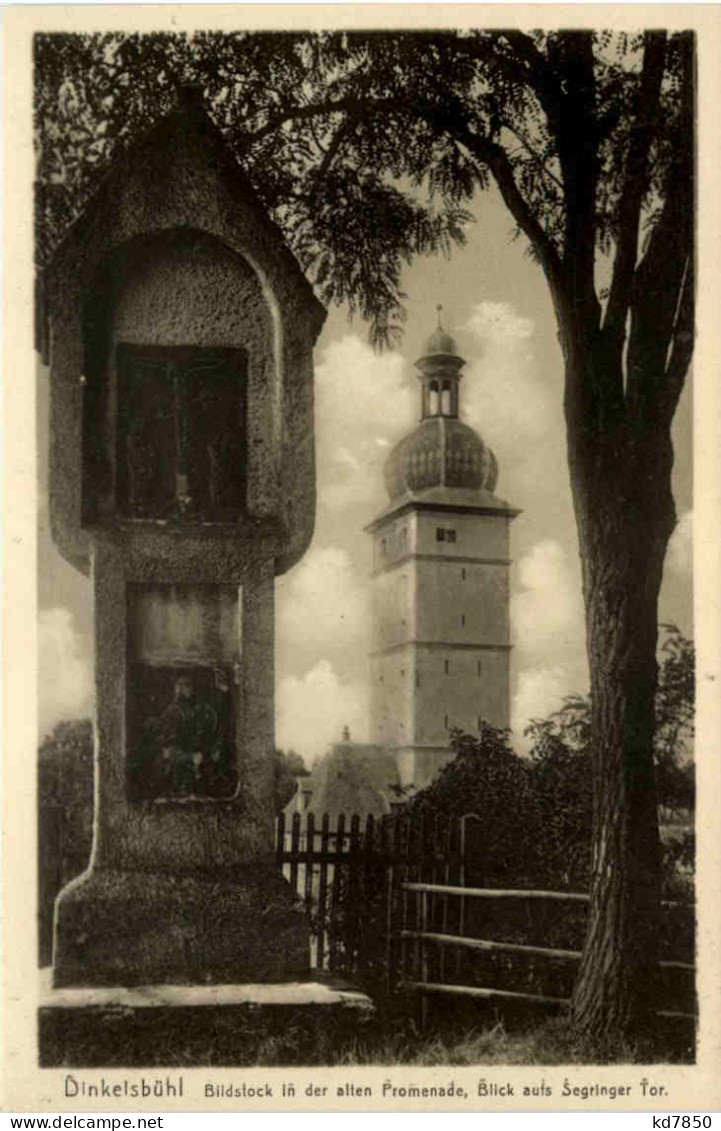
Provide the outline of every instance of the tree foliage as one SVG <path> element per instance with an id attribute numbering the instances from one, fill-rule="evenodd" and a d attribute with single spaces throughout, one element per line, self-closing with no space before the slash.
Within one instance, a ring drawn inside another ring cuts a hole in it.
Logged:
<path id="1" fill-rule="evenodd" d="M 481 817 L 474 853 L 485 882 L 501 884 L 509 881 L 515 885 L 532 880 L 538 872 L 537 836 L 539 831 L 537 806 L 532 784 L 530 763 L 518 757 L 511 748 L 508 733 L 484 723 L 478 738 L 455 730 L 451 733 L 455 757 L 441 769 L 429 786 L 417 793 L 407 806 L 412 817 L 422 813 L 461 816 L 472 813 Z"/>
<path id="2" fill-rule="evenodd" d="M 375 341 L 393 340 L 403 323 L 401 276 L 404 265 L 416 254 L 443 251 L 463 242 L 473 196 L 494 180 L 511 212 L 517 231 L 524 234 L 555 287 L 578 239 L 609 256 L 615 241 L 642 234 L 646 241 L 658 221 L 678 144 L 686 38 L 656 33 L 636 34 L 501 31 L 266 33 L 252 32 L 41 34 L 35 40 L 40 255 L 45 258 L 110 163 L 136 136 L 174 106 L 180 86 L 194 84 L 202 90 L 207 108 L 325 301 L 343 303 L 372 321 Z M 594 135 L 585 141 L 596 187 L 591 212 L 579 219 L 568 214 L 576 158 L 563 134 L 582 98 L 593 103 Z M 619 276 L 611 302 L 619 314 L 628 296 Z M 618 248 L 633 276 L 635 250 Z M 633 213 L 633 233 L 624 231 Z"/>
<path id="3" fill-rule="evenodd" d="M 410 801 L 409 812 L 463 816 L 471 812 L 481 817 L 478 848 L 487 882 L 526 882 L 574 890 L 587 890 L 590 883 L 593 805 L 590 703 L 587 696 L 568 696 L 559 710 L 530 723 L 526 733 L 532 739 L 529 757 L 520 757 L 512 750 L 510 735 L 485 723 L 477 737 L 453 732 L 454 759 L 441 769 L 435 780 Z M 658 694 L 658 719 L 655 750 L 658 802 L 663 809 L 676 818 L 694 809 L 694 765 L 690 746 L 694 724 L 694 646 L 675 626 L 665 626 Z M 679 889 L 677 864 L 688 870 L 693 868 L 693 831 L 687 828 L 682 836 L 667 841 L 664 847 L 664 883 L 670 895 Z"/>
<path id="4" fill-rule="evenodd" d="M 67 811 L 83 811 L 84 817 L 81 826 L 86 832 L 79 837 L 87 846 L 88 856 L 90 847 L 89 831 L 92 823 L 93 777 L 93 731 L 91 719 L 60 721 L 41 742 L 38 753 L 38 799 L 41 806 L 58 806 Z"/>
<path id="5" fill-rule="evenodd" d="M 280 813 L 296 792 L 297 778 L 301 776 L 308 776 L 309 772 L 301 755 L 291 749 L 286 752 L 278 748 L 275 752 L 274 765 L 275 782 L 274 787 L 274 804 L 276 813 Z"/>

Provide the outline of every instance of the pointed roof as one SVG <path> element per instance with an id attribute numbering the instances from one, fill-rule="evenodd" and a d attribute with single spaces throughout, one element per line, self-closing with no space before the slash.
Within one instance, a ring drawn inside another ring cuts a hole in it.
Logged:
<path id="1" fill-rule="evenodd" d="M 196 88 L 182 88 L 175 108 L 129 144 L 114 158 L 86 203 L 63 236 L 39 282 L 41 308 L 38 329 L 38 349 L 47 342 L 46 319 L 52 312 L 58 288 L 87 283 L 101 260 L 126 241 L 165 230 L 194 228 L 212 235 L 247 257 L 282 303 L 299 307 L 318 333 L 327 314 L 274 221 L 270 217 L 234 154 L 204 108 L 202 96 Z"/>
<path id="2" fill-rule="evenodd" d="M 304 780 L 303 791 L 310 791 L 312 795 L 306 813 L 312 813 L 319 825 L 325 813 L 329 815 L 332 828 L 341 814 L 380 817 L 390 813 L 393 788 L 399 785 L 398 769 L 394 755 L 386 747 L 370 744 L 345 741 L 333 745 L 330 750 L 313 768 L 310 778 Z M 286 808 L 286 815 L 295 812 L 296 797 L 293 797 Z"/>

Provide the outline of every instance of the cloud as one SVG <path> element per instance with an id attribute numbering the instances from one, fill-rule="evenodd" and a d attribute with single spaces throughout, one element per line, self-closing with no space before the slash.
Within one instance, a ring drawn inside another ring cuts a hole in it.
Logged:
<path id="1" fill-rule="evenodd" d="M 561 544 L 553 539 L 546 539 L 535 544 L 518 564 L 517 575 L 519 588 L 514 592 L 512 608 L 512 621 L 514 640 L 519 648 L 534 655 L 547 655 L 550 649 L 583 640 L 584 614 L 581 593 L 580 566 L 572 566 Z"/>
<path id="2" fill-rule="evenodd" d="M 310 764 L 323 754 L 331 743 L 340 741 L 344 727 L 348 725 L 353 741 L 367 741 L 368 706 L 366 684 L 359 680 L 342 681 L 330 663 L 323 658 L 301 677 L 289 676 L 279 682 L 276 700 L 276 743 L 283 749 L 294 748 Z"/>
<path id="3" fill-rule="evenodd" d="M 470 330 L 483 340 L 506 345 L 527 340 L 534 334 L 534 320 L 518 314 L 510 303 L 484 301 L 477 304 L 464 328 Z"/>
<path id="4" fill-rule="evenodd" d="M 527 754 L 530 748 L 530 741 L 522 732 L 532 719 L 542 719 L 561 707 L 564 697 L 570 694 L 573 689 L 570 683 L 569 673 L 565 668 L 552 666 L 524 671 L 520 673 L 511 706 L 511 722 L 514 735 L 514 747 L 519 754 Z"/>
<path id="5" fill-rule="evenodd" d="M 587 691 L 588 679 L 584 629 L 584 613 L 578 564 L 570 562 L 562 546 L 554 539 L 539 541 L 518 563 L 517 584 L 512 594 L 511 619 L 518 673 L 512 700 L 512 724 L 517 750 L 527 752 L 528 743 L 521 733 L 532 717 L 541 718 L 560 706 L 565 695 Z"/>
<path id="6" fill-rule="evenodd" d="M 279 653 L 301 645 L 326 655 L 334 649 L 367 649 L 369 591 L 367 583 L 359 575 L 349 553 L 343 549 L 333 545 L 310 550 L 301 563 L 277 585 L 277 640 Z"/>
<path id="7" fill-rule="evenodd" d="M 411 428 L 414 422 L 416 391 L 404 375 L 406 362 L 401 354 L 390 352 L 380 355 L 355 334 L 348 334 L 327 347 L 315 368 L 316 408 L 316 432 L 318 440 L 318 477 L 321 505 L 324 510 L 336 512 L 357 504 L 376 505 L 384 500 L 382 467 L 389 446 Z"/>
<path id="8" fill-rule="evenodd" d="M 66 608 L 58 606 L 40 611 L 38 628 L 39 664 L 38 678 L 40 693 L 38 723 L 40 736 L 46 735 L 60 720 L 87 717 L 93 710 L 93 679 L 89 658 L 83 654 L 80 637 L 75 628 L 71 612 Z"/>
<path id="9" fill-rule="evenodd" d="M 562 436 L 564 427 L 559 386 L 543 377 L 534 352 L 534 321 L 518 313 L 510 303 L 482 302 L 476 306 L 464 329 L 480 341 L 480 350 L 474 351 L 464 372 L 462 391 L 463 416 L 466 422 L 477 429 L 499 458 L 502 482 L 511 493 L 515 490 L 534 496 L 546 486 L 551 490 L 561 481 L 567 483 L 564 445 L 548 438 Z"/>
<path id="10" fill-rule="evenodd" d="M 669 542 L 666 560 L 666 564 L 671 571 L 678 574 L 691 574 L 693 570 L 693 510 L 687 510 L 681 517 Z"/>

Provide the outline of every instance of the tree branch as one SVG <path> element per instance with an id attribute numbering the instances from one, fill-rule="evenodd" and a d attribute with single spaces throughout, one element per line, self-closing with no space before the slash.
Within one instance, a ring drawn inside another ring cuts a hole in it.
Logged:
<path id="1" fill-rule="evenodd" d="M 354 117 L 348 116 L 332 137 L 327 149 L 313 178 L 318 184 L 328 172 L 342 144 L 344 139 L 354 132 L 357 125 L 357 121 Z"/>
<path id="2" fill-rule="evenodd" d="M 531 36 L 524 32 L 513 30 L 505 30 L 499 33 L 499 38 L 505 39 L 525 66 L 525 70 L 519 73 L 514 67 L 515 74 L 510 76 L 525 81 L 534 91 L 549 120 L 553 132 L 557 131 L 559 125 L 563 95 L 557 76 L 550 62 L 539 49 Z M 506 61 L 501 57 L 495 55 L 493 60 L 504 65 Z"/>
<path id="3" fill-rule="evenodd" d="M 560 257 L 551 240 L 537 219 L 517 186 L 507 154 L 501 145 L 474 133 L 458 115 L 454 115 L 446 104 L 442 110 L 437 106 L 424 105 L 416 100 L 406 102 L 397 98 L 362 99 L 350 97 L 323 101 L 283 112 L 246 138 L 251 143 L 259 141 L 291 120 L 303 120 L 334 113 L 346 113 L 356 121 L 365 114 L 383 111 L 393 111 L 421 119 L 434 128 L 448 133 L 452 140 L 460 141 L 475 159 L 488 166 L 512 215 L 531 243 L 547 276 L 555 301 L 561 302 L 564 295 L 563 276 Z"/>
<path id="4" fill-rule="evenodd" d="M 374 99 L 360 99 L 354 96 L 312 103 L 305 106 L 294 106 L 268 120 L 265 125 L 246 135 L 246 141 L 252 144 L 272 134 L 289 122 L 306 120 L 335 113 L 345 113 L 350 115 L 361 116 L 364 109 L 385 110 L 398 109 L 401 105 L 396 98 Z"/>
<path id="5" fill-rule="evenodd" d="M 676 409 L 693 353 L 695 333 L 695 269 L 693 251 L 689 256 L 686 266 L 677 315 L 672 336 L 672 344 L 662 388 L 659 393 L 660 407 L 662 414 L 670 424 Z"/>
<path id="6" fill-rule="evenodd" d="M 441 113 L 435 108 L 421 108 L 416 110 L 431 124 L 448 132 L 453 140 L 460 142 L 476 161 L 487 166 L 494 178 L 505 203 L 519 227 L 529 240 L 548 279 L 554 301 L 565 307 L 565 290 L 561 260 L 556 249 L 519 189 L 514 176 L 512 165 L 504 148 L 499 144 L 476 134 L 456 116 L 445 120 L 447 112 Z"/>
<path id="7" fill-rule="evenodd" d="M 558 130 L 558 150 L 565 192 L 566 218 L 564 261 L 568 269 L 574 302 L 590 321 L 596 322 L 600 314 L 595 288 L 594 272 L 596 243 L 596 192 L 599 170 L 596 93 L 592 33 L 584 31 L 558 32 L 553 45 L 553 52 L 560 73 L 564 76 L 568 92 L 563 99 Z"/>
<path id="8" fill-rule="evenodd" d="M 681 43 L 683 72 L 678 126 L 673 154 L 668 172 L 664 204 L 661 215 L 651 235 L 647 250 L 636 269 L 630 305 L 631 321 L 627 359 L 627 403 L 635 408 L 640 419 L 658 411 L 665 411 L 663 385 L 668 378 L 678 381 L 681 364 L 692 338 L 692 326 L 685 326 L 682 333 L 691 335 L 690 339 L 680 339 L 679 319 L 692 316 L 693 294 L 694 271 L 690 268 L 694 251 L 694 106 L 693 41 L 690 37 Z M 672 339 L 676 361 L 667 364 Z"/>
<path id="9" fill-rule="evenodd" d="M 556 185 L 563 192 L 563 185 L 560 179 L 551 171 L 543 160 L 532 147 L 528 139 L 517 127 L 512 125 L 504 121 L 503 126 L 517 138 L 532 160 L 537 161 L 544 174 L 548 176 Z"/>
<path id="10" fill-rule="evenodd" d="M 619 354 L 622 348 L 636 262 L 641 212 L 648 185 L 650 150 L 658 123 L 659 101 L 666 56 L 666 32 L 647 31 L 644 36 L 644 52 L 642 72 L 638 91 L 636 121 L 632 124 L 619 207 L 619 224 L 617 246 L 610 292 L 603 328 L 609 347 Z"/>

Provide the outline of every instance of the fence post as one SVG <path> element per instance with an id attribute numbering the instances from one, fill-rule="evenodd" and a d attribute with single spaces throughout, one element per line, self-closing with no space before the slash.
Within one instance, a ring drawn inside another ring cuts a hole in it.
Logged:
<path id="1" fill-rule="evenodd" d="M 329 849 L 329 814 L 325 812 L 322 819 L 320 854 L 321 854 L 320 869 L 316 940 L 317 949 L 316 956 L 317 969 L 321 970 L 325 968 L 326 961 L 327 909 L 328 875 L 330 864 L 328 859 Z"/>
<path id="2" fill-rule="evenodd" d="M 371 959 L 370 948 L 374 947 L 375 925 L 369 915 L 371 908 L 371 897 L 373 893 L 373 869 L 375 858 L 375 821 L 372 814 L 368 814 L 366 821 L 364 835 L 364 866 L 362 884 L 362 905 L 366 910 L 366 914 L 363 929 L 360 964 L 363 972 L 367 974 L 370 966 Z M 377 908 L 373 907 L 374 915 Z"/>
<path id="3" fill-rule="evenodd" d="M 329 970 L 337 969 L 339 947 L 338 914 L 339 910 L 344 910 L 340 890 L 342 883 L 347 877 L 347 863 L 342 859 L 345 854 L 345 816 L 342 812 L 338 818 L 335 837 L 335 862 L 331 888 L 330 909 L 329 954 Z M 345 947 L 345 936 L 342 943 Z"/>
<path id="4" fill-rule="evenodd" d="M 306 823 L 305 867 L 304 884 L 304 901 L 306 912 L 309 916 L 312 912 L 313 865 L 315 837 L 314 816 L 311 812 L 307 814 Z"/>
<path id="5" fill-rule="evenodd" d="M 298 868 L 300 849 L 299 851 L 301 826 L 301 815 L 297 812 L 293 814 L 291 830 L 291 851 L 290 874 L 290 882 L 291 886 L 296 894 L 298 891 Z"/>
<path id="6" fill-rule="evenodd" d="M 351 816 L 350 841 L 350 850 L 348 866 L 348 883 L 347 887 L 349 898 L 349 929 L 346 947 L 346 955 L 350 960 L 350 968 L 355 973 L 359 964 L 360 942 L 359 938 L 361 917 L 361 886 L 359 872 L 359 866 L 361 862 L 360 851 L 360 816 L 356 813 Z"/>
<path id="7" fill-rule="evenodd" d="M 389 835 L 396 828 L 395 814 L 392 814 L 390 828 L 388 818 L 382 818 L 380 824 L 380 855 L 386 866 L 386 974 L 386 995 L 390 996 L 394 973 L 393 967 L 395 952 L 393 939 L 394 921 L 393 913 L 394 907 L 394 887 L 395 881 L 393 849 Z M 393 836 L 393 844 L 396 842 Z"/>
<path id="8" fill-rule="evenodd" d="M 423 937 L 420 941 L 420 955 L 421 959 L 420 980 L 424 985 L 428 983 L 428 953 L 427 940 Z M 423 935 L 428 931 L 428 899 L 429 893 L 424 891 L 421 895 L 421 917 L 420 930 Z M 425 1031 L 427 1027 L 428 1013 L 428 998 L 425 992 L 421 990 L 420 1018 L 421 1031 Z"/>
<path id="9" fill-rule="evenodd" d="M 442 830 L 440 841 L 441 845 L 441 852 L 444 860 L 443 873 L 443 883 L 447 886 L 450 881 L 452 833 L 453 816 L 447 816 L 445 826 Z M 442 931 L 445 935 L 449 932 L 448 917 L 448 897 L 447 893 L 442 896 Z M 439 975 L 441 983 L 445 981 L 446 961 L 445 962 L 446 948 L 442 947 L 440 951 L 439 962 Z"/>
<path id="10" fill-rule="evenodd" d="M 276 860 L 281 869 L 283 865 L 283 854 L 285 846 L 284 837 L 285 839 L 285 814 L 282 809 L 276 819 Z"/>

